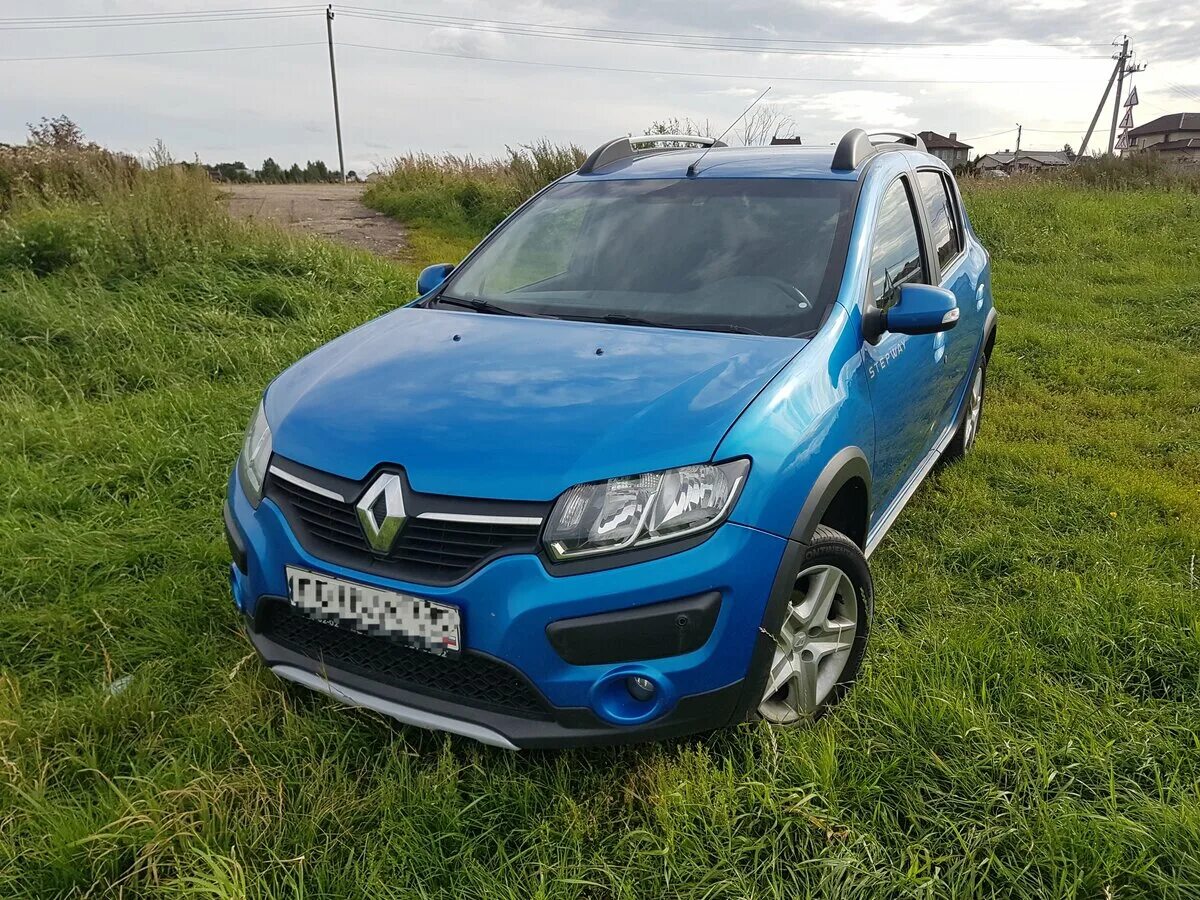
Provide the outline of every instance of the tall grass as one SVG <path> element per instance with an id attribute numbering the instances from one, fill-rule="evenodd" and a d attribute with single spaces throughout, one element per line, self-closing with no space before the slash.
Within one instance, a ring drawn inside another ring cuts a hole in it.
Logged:
<path id="1" fill-rule="evenodd" d="M 484 160 L 469 156 L 416 154 L 397 158 L 381 179 L 370 186 L 364 198 L 368 205 L 413 225 L 432 225 L 441 231 L 459 235 L 484 234 L 497 224 L 520 202 L 556 179 L 577 169 L 586 157 L 579 147 L 557 145 L 544 140 L 510 149 L 506 159 Z"/>
<path id="2" fill-rule="evenodd" d="M 813 729 L 790 730 L 751 725 L 652 746 L 516 755 L 397 724 L 279 682 L 254 660 L 229 599 L 220 513 L 224 484 L 246 420 L 268 378 L 313 347 L 410 297 L 415 269 L 277 232 L 231 223 L 202 186 L 166 169 L 136 178 L 126 198 L 32 204 L 0 218 L 26 245 L 36 229 L 89 236 L 97 251 L 80 254 L 69 236 L 50 241 L 62 258 L 48 267 L 12 251 L 0 269 L 0 897 L 492 897 L 1193 898 L 1200 895 L 1200 588 L 1193 562 L 1200 547 L 1200 223 L 1191 194 L 1156 191 L 1113 192 L 1037 182 L 972 189 L 966 202 L 992 253 L 1001 327 L 977 452 L 923 486 L 874 558 L 878 622 L 865 674 L 848 701 Z M 152 223 L 171 238 L 122 257 Z"/>
<path id="3" fill-rule="evenodd" d="M 1118 157 L 1106 156 L 1083 159 L 1057 175 L 1061 181 L 1110 190 L 1180 190 L 1192 193 L 1200 193 L 1200 167 L 1177 161 L 1169 161 L 1156 154 L 1142 152 Z"/>
<path id="4" fill-rule="evenodd" d="M 24 200 L 57 201 L 95 200 L 112 192 L 131 189 L 142 167 L 134 157 L 109 151 L 94 145 L 81 145 L 59 148 L 40 145 L 14 146 L 0 144 L 0 213 L 10 210 Z"/>
<path id="5" fill-rule="evenodd" d="M 80 190 L 89 202 L 61 203 L 44 199 L 55 194 L 48 186 L 36 195 L 26 194 L 0 223 L 0 266 L 24 267 L 41 276 L 79 264 L 98 277 L 132 277 L 164 265 L 219 251 L 233 238 L 218 193 L 204 172 L 167 165 L 151 169 L 143 168 L 110 172 L 107 179 L 97 177 Z"/>
<path id="6" fill-rule="evenodd" d="M 1044 182 L 1113 191 L 1181 191 L 1185 193 L 1200 193 L 1200 166 L 1176 161 L 1169 161 L 1153 153 L 1134 153 L 1119 157 L 1107 156 L 1081 158 L 1070 165 L 1014 175 L 1019 182 Z M 977 185 L 993 184 L 1003 180 L 989 177 L 980 171 L 974 179 L 969 176 L 961 179 L 963 183 Z"/>

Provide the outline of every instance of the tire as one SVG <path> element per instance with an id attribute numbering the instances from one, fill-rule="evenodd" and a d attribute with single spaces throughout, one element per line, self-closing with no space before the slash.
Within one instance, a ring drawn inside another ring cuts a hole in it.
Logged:
<path id="1" fill-rule="evenodd" d="M 972 450 L 978 435 L 981 424 L 985 399 L 986 377 L 988 358 L 984 354 L 976 366 L 968 383 L 968 389 L 957 431 L 941 457 L 941 464 L 948 464 L 960 459 Z"/>
<path id="2" fill-rule="evenodd" d="M 755 716 L 778 725 L 802 724 L 817 720 L 848 693 L 857 678 L 867 647 L 873 615 L 873 583 L 868 563 L 860 548 L 844 534 L 826 526 L 818 526 L 794 576 L 795 587 L 776 633 L 772 637 L 776 645 L 758 696 L 762 698 L 755 709 Z"/>

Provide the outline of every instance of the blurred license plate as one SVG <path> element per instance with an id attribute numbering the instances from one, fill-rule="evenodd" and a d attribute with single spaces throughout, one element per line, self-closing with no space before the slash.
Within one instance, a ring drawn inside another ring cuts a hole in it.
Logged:
<path id="1" fill-rule="evenodd" d="M 457 608 L 398 592 L 334 578 L 291 566 L 286 568 L 289 598 L 293 606 L 315 619 L 368 634 L 390 638 L 415 648 L 443 656 L 457 655 L 460 649 L 461 617 Z"/>

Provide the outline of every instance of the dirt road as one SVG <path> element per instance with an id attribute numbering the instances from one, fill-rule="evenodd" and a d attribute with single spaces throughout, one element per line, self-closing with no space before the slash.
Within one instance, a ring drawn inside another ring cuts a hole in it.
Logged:
<path id="1" fill-rule="evenodd" d="M 405 229 L 394 220 L 363 205 L 359 199 L 364 189 L 364 185 L 348 184 L 232 185 L 227 189 L 232 214 L 239 217 L 265 219 L 275 221 L 287 227 L 316 234 L 388 257 L 399 257 L 405 245 Z"/>

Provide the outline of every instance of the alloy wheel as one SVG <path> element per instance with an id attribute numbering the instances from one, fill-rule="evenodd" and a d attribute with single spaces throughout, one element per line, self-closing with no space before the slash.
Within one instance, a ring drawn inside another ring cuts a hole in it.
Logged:
<path id="1" fill-rule="evenodd" d="M 802 571 L 797 577 L 783 622 L 774 638 L 776 645 L 763 698 L 757 710 L 762 717 L 775 724 L 785 724 L 812 719 L 837 686 L 850 658 L 858 628 L 858 604 L 855 588 L 848 574 L 834 565 L 816 565 Z"/>
<path id="2" fill-rule="evenodd" d="M 982 408 L 983 398 L 984 371 L 981 365 L 976 371 L 973 379 L 968 397 L 968 405 L 967 414 L 964 424 L 963 449 L 970 449 L 973 444 L 978 431 Z"/>

